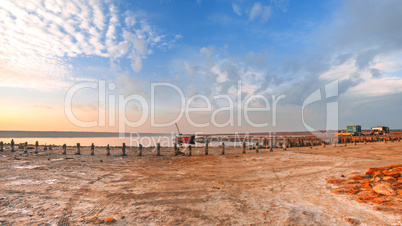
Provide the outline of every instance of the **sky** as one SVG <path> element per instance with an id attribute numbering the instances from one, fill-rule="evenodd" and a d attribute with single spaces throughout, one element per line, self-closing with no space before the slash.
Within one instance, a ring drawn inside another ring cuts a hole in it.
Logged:
<path id="1" fill-rule="evenodd" d="M 402 2 L 397 0 L 381 1 L 368 0 L 344 1 L 312 1 L 272 0 L 261 1 L 231 0 L 149 0 L 145 1 L 123 0 L 23 0 L 3 0 L 0 9 L 0 130 L 57 131 L 153 132 L 158 133 L 176 131 L 174 123 L 178 123 L 182 133 L 204 132 L 209 133 L 289 131 L 345 129 L 347 125 L 361 125 L 365 130 L 378 125 L 388 126 L 392 129 L 402 129 L 401 113 L 402 109 L 402 21 L 399 16 L 402 9 Z"/>

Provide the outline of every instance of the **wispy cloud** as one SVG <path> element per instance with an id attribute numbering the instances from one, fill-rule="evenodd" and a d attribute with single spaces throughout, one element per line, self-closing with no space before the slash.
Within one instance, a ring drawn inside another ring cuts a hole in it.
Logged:
<path id="1" fill-rule="evenodd" d="M 263 11 L 263 7 L 261 3 L 259 2 L 255 2 L 249 14 L 249 18 L 250 20 L 254 20 L 255 19 L 261 15 Z"/>
<path id="2" fill-rule="evenodd" d="M 241 16 L 242 14 L 242 10 L 240 5 L 236 3 L 232 3 L 232 7 L 234 12 L 238 15 Z"/>
<path id="3" fill-rule="evenodd" d="M 2 81 L 1 86 L 24 87 L 38 89 L 60 89 L 66 87 L 73 79 L 71 58 L 97 56 L 109 58 L 112 64 L 118 63 L 118 59 L 123 58 L 130 59 L 133 71 L 139 72 L 142 68 L 142 60 L 151 53 L 151 48 L 169 48 L 179 37 L 158 34 L 145 18 L 131 11 L 123 12 L 111 1 L 64 1 L 48 0 L 14 1 L 4 0 L 0 6 L 0 43 L 0 77 Z"/>
<path id="4" fill-rule="evenodd" d="M 271 7 L 269 6 L 264 6 L 259 2 L 255 2 L 253 6 L 250 11 L 249 16 L 249 20 L 251 20 L 251 21 L 256 19 L 259 18 L 261 19 L 261 22 L 265 22 L 270 18 L 271 14 Z"/>

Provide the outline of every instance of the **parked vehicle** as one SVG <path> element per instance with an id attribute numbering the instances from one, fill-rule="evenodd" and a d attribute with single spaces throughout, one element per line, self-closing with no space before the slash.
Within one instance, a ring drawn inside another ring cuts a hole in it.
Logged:
<path id="1" fill-rule="evenodd" d="M 372 130 L 371 135 L 382 135 L 389 134 L 390 132 L 389 127 L 383 126 L 375 126 L 377 127 L 372 127 L 371 130 Z"/>
<path id="2" fill-rule="evenodd" d="M 361 126 L 359 125 L 348 125 L 346 131 L 338 131 L 338 136 L 360 136 L 364 135 L 361 130 Z"/>

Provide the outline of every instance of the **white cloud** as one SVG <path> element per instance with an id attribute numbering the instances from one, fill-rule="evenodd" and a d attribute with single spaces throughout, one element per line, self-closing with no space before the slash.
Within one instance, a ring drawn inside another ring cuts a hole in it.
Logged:
<path id="1" fill-rule="evenodd" d="M 268 21 L 269 17 L 270 19 L 271 13 L 271 7 L 269 6 L 264 6 L 263 11 L 261 17 L 261 21 L 264 22 Z"/>
<path id="2" fill-rule="evenodd" d="M 249 17 L 250 20 L 254 20 L 255 19 L 261 15 L 263 11 L 263 7 L 260 2 L 255 2 L 250 12 Z"/>
<path id="3" fill-rule="evenodd" d="M 242 14 L 241 8 L 239 4 L 233 3 L 232 2 L 232 7 L 234 12 L 238 15 L 241 16 Z"/>
<path id="4" fill-rule="evenodd" d="M 255 2 L 253 6 L 250 11 L 249 16 L 249 20 L 252 21 L 256 19 L 260 18 L 261 22 L 267 22 L 271 15 L 271 6 L 264 6 L 259 2 Z"/>
<path id="5" fill-rule="evenodd" d="M 24 85 L 34 88 L 42 87 L 41 83 L 50 79 L 59 81 L 52 84 L 49 88 L 54 89 L 63 88 L 73 80 L 71 58 L 76 57 L 98 56 L 110 58 L 113 66 L 119 58 L 125 57 L 130 59 L 134 71 L 139 72 L 142 67 L 142 59 L 152 52 L 151 48 L 162 48 L 166 45 L 169 49 L 179 37 L 172 37 L 158 34 L 152 26 L 142 17 L 131 11 L 123 12 L 112 2 L 107 0 L 103 1 L 90 0 L 86 1 L 39 0 L 19 1 L 4 0 L 0 5 L 0 56 L 0 79 L 8 82 L 1 82 L 0 86 L 22 87 L 25 82 L 20 82 L 29 77 L 30 82 Z"/>
<path id="6" fill-rule="evenodd" d="M 131 65 L 134 71 L 137 72 L 141 71 L 142 67 L 142 61 L 141 57 L 137 56 L 135 60 L 131 62 L 133 63 Z"/>

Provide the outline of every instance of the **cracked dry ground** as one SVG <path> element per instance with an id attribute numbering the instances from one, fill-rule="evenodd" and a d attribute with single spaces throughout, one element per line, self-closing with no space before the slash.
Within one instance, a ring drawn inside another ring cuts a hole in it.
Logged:
<path id="1" fill-rule="evenodd" d="M 115 225 L 150 224 L 160 225 L 185 224 L 283 224 L 344 225 L 349 223 L 358 224 L 397 224 L 402 222 L 402 217 L 398 213 L 373 209 L 374 204 L 357 202 L 347 194 L 334 194 L 326 181 L 343 174 L 347 178 L 365 174 L 368 168 L 383 167 L 402 162 L 402 143 L 393 143 L 389 142 L 330 147 L 316 147 L 290 148 L 285 151 L 275 148 L 273 153 L 263 149 L 258 155 L 252 150 L 248 150 L 246 154 L 241 154 L 241 148 L 226 148 L 226 155 L 222 156 L 219 148 L 211 148 L 208 156 L 203 156 L 203 148 L 193 148 L 193 156 L 172 156 L 173 152 L 172 148 L 162 148 L 162 156 L 158 157 L 149 149 L 144 150 L 145 157 L 137 157 L 137 151 L 133 149 L 127 150 L 128 157 L 120 157 L 121 149 L 112 149 L 112 156 L 105 156 L 104 148 L 96 148 L 95 155 L 91 157 L 89 147 L 82 148 L 80 156 L 73 155 L 74 151 L 70 149 L 67 155 L 61 155 L 62 149 L 58 146 L 51 151 L 41 151 L 38 156 L 32 153 L 24 154 L 21 150 L 14 153 L 6 150 L 0 154 L 0 224 L 29 225 L 49 224 L 70 225 L 95 224 L 86 221 L 90 219 L 112 217 L 116 219 Z"/>

